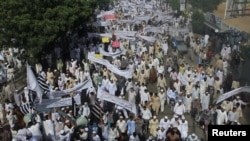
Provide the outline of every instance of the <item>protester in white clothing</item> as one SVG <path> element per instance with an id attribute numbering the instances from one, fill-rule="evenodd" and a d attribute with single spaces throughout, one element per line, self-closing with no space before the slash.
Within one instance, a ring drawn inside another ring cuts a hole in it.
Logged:
<path id="1" fill-rule="evenodd" d="M 168 129 L 170 125 L 170 121 L 166 115 L 165 117 L 161 119 L 159 123 L 159 127 L 162 128 L 162 127 L 167 130 Z"/>
<path id="2" fill-rule="evenodd" d="M 116 124 L 117 130 L 118 128 L 119 133 L 126 133 L 127 126 L 126 122 L 123 117 L 124 116 L 120 116 L 119 119 L 120 120 L 117 120 Z"/>
<path id="3" fill-rule="evenodd" d="M 185 111 L 188 115 L 190 113 L 191 109 L 192 102 L 192 98 L 190 93 L 187 93 L 184 100 L 185 110 L 187 111 Z"/>
<path id="4" fill-rule="evenodd" d="M 108 141 L 117 141 L 117 140 L 119 137 L 119 132 L 115 126 L 113 125 L 111 125 L 111 126 L 108 133 Z"/>
<path id="5" fill-rule="evenodd" d="M 32 136 L 37 138 L 38 140 L 36 141 L 43 141 L 43 135 L 40 129 L 41 129 L 40 124 L 38 123 L 32 123 L 32 124 L 28 129 L 32 134 Z"/>
<path id="6" fill-rule="evenodd" d="M 237 111 L 237 107 L 235 106 L 233 106 L 233 109 L 228 112 L 228 120 L 229 124 L 232 124 L 232 122 L 237 121 L 239 121 L 239 113 Z"/>
<path id="7" fill-rule="evenodd" d="M 182 101 L 183 100 L 179 100 L 178 103 L 175 104 L 174 109 L 174 113 L 177 115 L 182 116 L 185 112 L 185 106 Z"/>
<path id="8" fill-rule="evenodd" d="M 167 131 L 164 127 L 160 127 L 160 129 L 158 129 L 157 134 L 157 140 L 161 140 L 164 141 L 166 138 L 166 131 Z"/>
<path id="9" fill-rule="evenodd" d="M 186 117 L 182 117 L 181 120 L 179 127 L 180 128 L 181 136 L 183 140 L 184 141 L 185 141 L 186 137 L 187 139 L 188 133 L 188 121 L 184 118 Z"/>
<path id="10" fill-rule="evenodd" d="M 202 107 L 201 106 L 202 110 L 203 111 L 209 108 L 210 100 L 210 94 L 208 92 L 204 92 L 206 93 L 202 95 L 200 99 L 201 99 L 201 105 Z"/>
<path id="11" fill-rule="evenodd" d="M 221 109 L 216 109 L 217 115 L 216 121 L 216 125 L 224 125 L 228 123 L 228 116 L 225 110 L 225 107 L 221 107 Z"/>
<path id="12" fill-rule="evenodd" d="M 90 113 L 90 109 L 87 102 L 85 102 L 84 105 L 81 106 L 79 112 L 79 114 L 85 117 L 89 117 Z"/>

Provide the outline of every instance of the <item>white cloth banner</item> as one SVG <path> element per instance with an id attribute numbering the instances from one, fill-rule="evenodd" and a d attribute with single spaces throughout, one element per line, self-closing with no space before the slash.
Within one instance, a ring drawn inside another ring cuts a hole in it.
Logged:
<path id="1" fill-rule="evenodd" d="M 135 31 L 125 31 L 117 30 L 113 33 L 118 36 L 121 35 L 134 37 L 137 32 Z"/>
<path id="2" fill-rule="evenodd" d="M 45 103 L 43 105 L 45 106 L 46 105 L 46 108 L 51 108 L 60 107 L 71 106 L 72 104 L 72 97 L 66 97 L 68 98 L 63 98 L 56 101 L 52 103 L 50 102 L 52 101 L 47 101 L 50 103 L 46 104 Z M 79 93 L 78 95 L 74 96 L 74 99 L 77 105 L 81 105 L 81 97 Z"/>
<path id="3" fill-rule="evenodd" d="M 217 104 L 230 97 L 240 93 L 243 92 L 248 92 L 249 94 L 250 90 L 250 86 L 244 86 L 246 87 L 241 87 L 228 92 L 221 95 L 219 97 L 217 100 L 216 104 Z"/>
<path id="4" fill-rule="evenodd" d="M 137 115 L 136 105 L 128 102 L 128 101 L 125 100 L 117 97 L 113 95 L 112 95 L 107 92 L 103 90 L 101 89 L 103 88 L 98 88 L 97 94 L 97 98 L 98 98 L 102 100 L 110 102 L 118 105 L 119 106 L 120 106 L 130 111 L 136 115 Z"/>
<path id="5" fill-rule="evenodd" d="M 123 56 L 126 52 L 126 50 L 124 49 L 121 51 L 115 52 L 113 53 L 107 52 L 101 47 L 99 47 L 99 50 L 100 54 L 104 55 L 105 56 L 110 56 L 115 57 L 119 56 L 123 54 Z"/>
<path id="6" fill-rule="evenodd" d="M 51 97 L 55 97 L 54 98 L 63 96 L 68 95 L 71 93 L 78 92 L 84 89 L 86 89 L 91 86 L 92 86 L 92 81 L 89 79 L 88 79 L 84 81 L 83 82 L 76 85 L 72 88 L 60 91 L 52 92 L 49 94 L 53 96 Z"/>
<path id="7" fill-rule="evenodd" d="M 157 39 L 154 37 L 152 37 L 140 35 L 137 37 L 139 37 L 149 42 L 153 42 Z"/>
<path id="8" fill-rule="evenodd" d="M 164 33 L 164 29 L 161 27 L 145 27 L 144 30 L 144 32 L 149 32 L 160 33 Z"/>
<path id="9" fill-rule="evenodd" d="M 34 73 L 31 69 L 31 65 L 30 67 L 27 63 L 27 81 L 28 87 L 27 85 L 28 89 L 29 89 L 36 92 L 37 97 L 39 101 L 39 104 L 41 104 L 42 100 L 42 89 L 41 89 L 37 80 Z"/>
<path id="10" fill-rule="evenodd" d="M 96 58 L 93 53 L 88 53 L 88 58 L 89 60 L 103 65 L 107 67 L 107 69 L 108 69 L 114 73 L 124 77 L 127 78 L 132 78 L 132 74 L 131 71 L 127 70 L 120 70 L 115 66 L 111 64 L 110 64 L 108 60 Z"/>

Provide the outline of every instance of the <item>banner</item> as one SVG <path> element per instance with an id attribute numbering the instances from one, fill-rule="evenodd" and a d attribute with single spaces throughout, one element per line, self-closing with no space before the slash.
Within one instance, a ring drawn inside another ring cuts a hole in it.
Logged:
<path id="1" fill-rule="evenodd" d="M 147 36 L 139 35 L 139 37 L 149 42 L 153 42 L 157 39 L 156 38 Z"/>
<path id="2" fill-rule="evenodd" d="M 72 97 L 66 97 L 68 98 L 56 99 L 43 99 L 43 103 L 42 101 L 41 105 L 38 106 L 37 109 L 49 108 L 60 107 L 71 106 L 72 104 Z M 78 94 L 73 97 L 75 101 L 75 104 L 80 105 L 81 105 L 81 101 L 80 94 Z"/>
<path id="3" fill-rule="evenodd" d="M 101 55 L 102 54 L 104 56 L 109 56 L 116 57 L 122 55 L 126 53 L 126 50 L 124 49 L 121 51 L 110 53 L 112 52 L 107 52 L 101 47 L 99 47 L 99 51 Z"/>
<path id="4" fill-rule="evenodd" d="M 49 94 L 53 96 L 51 97 L 59 97 L 63 96 L 68 95 L 71 93 L 80 91 L 84 89 L 86 89 L 91 86 L 92 86 L 92 81 L 89 79 L 88 79 L 84 81 L 83 82 L 76 85 L 72 88 L 60 91 L 52 92 Z"/>
<path id="5" fill-rule="evenodd" d="M 29 89 L 36 92 L 38 100 L 39 100 L 39 104 L 41 104 L 42 100 L 42 89 L 41 89 L 37 80 L 34 73 L 31 69 L 31 65 L 30 67 L 27 63 L 27 81 L 28 87 L 27 85 L 28 89 Z"/>
<path id="6" fill-rule="evenodd" d="M 111 64 L 110 64 L 108 60 L 96 58 L 93 53 L 88 53 L 88 58 L 89 60 L 103 65 L 107 67 L 107 69 L 108 69 L 114 73 L 124 77 L 127 78 L 132 78 L 132 72 L 128 70 L 121 70 L 119 69 L 115 66 Z"/>
<path id="7" fill-rule="evenodd" d="M 217 100 L 216 104 L 217 104 L 228 98 L 233 96 L 242 92 L 248 92 L 249 94 L 250 90 L 250 86 L 244 86 L 246 87 L 241 87 L 228 92 L 221 95 L 219 97 Z"/>
<path id="8" fill-rule="evenodd" d="M 145 27 L 144 30 L 144 32 L 148 32 L 159 33 L 164 33 L 164 29 L 161 27 Z"/>
<path id="9" fill-rule="evenodd" d="M 128 101 L 125 100 L 117 97 L 113 95 L 112 95 L 105 91 L 101 88 L 98 88 L 97 94 L 97 98 L 116 104 L 119 106 L 120 106 L 130 111 L 136 115 L 137 115 L 136 105 L 128 102 Z"/>

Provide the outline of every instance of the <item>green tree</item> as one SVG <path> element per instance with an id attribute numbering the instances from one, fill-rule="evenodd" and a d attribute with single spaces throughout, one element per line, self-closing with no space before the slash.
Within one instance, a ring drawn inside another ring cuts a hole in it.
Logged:
<path id="1" fill-rule="evenodd" d="M 169 4 L 172 8 L 174 10 L 180 11 L 180 0 L 166 0 L 167 4 L 168 2 Z"/>
<path id="2" fill-rule="evenodd" d="M 194 9 L 198 9 L 203 11 L 204 12 L 212 12 L 217 9 L 217 7 L 220 3 L 224 1 L 225 0 L 188 0 L 188 3 L 191 4 Z"/>
<path id="3" fill-rule="evenodd" d="M 43 48 L 51 46 L 59 36 L 87 21 L 92 14 L 94 10 L 99 4 L 100 0 L 1 0 L 0 5 L 0 19 L 1 17 L 0 25 L 0 46 L 11 46 L 15 38 L 15 46 L 23 47 L 35 56 L 40 53 Z M 109 2 L 111 0 L 102 0 L 101 4 Z"/>
<path id="4" fill-rule="evenodd" d="M 194 11 L 194 12 L 192 16 L 192 20 L 191 23 L 193 28 L 193 32 L 196 33 L 200 34 L 204 34 L 204 28 L 205 30 L 204 26 L 205 26 L 204 24 L 205 20 L 204 13 L 202 11 L 198 10 Z"/>

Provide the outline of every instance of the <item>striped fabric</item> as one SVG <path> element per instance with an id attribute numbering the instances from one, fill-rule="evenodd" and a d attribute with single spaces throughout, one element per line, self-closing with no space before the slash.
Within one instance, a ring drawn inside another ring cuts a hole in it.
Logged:
<path id="1" fill-rule="evenodd" d="M 97 119 L 98 119 L 99 122 L 102 118 L 103 112 L 102 108 L 97 100 L 96 99 L 95 105 L 92 106 L 91 110 L 91 114 Z"/>
<path id="2" fill-rule="evenodd" d="M 43 89 L 45 94 L 46 94 L 50 91 L 49 86 L 46 82 L 42 75 L 40 73 L 37 78 L 37 80 L 39 84 L 39 86 Z"/>
<path id="3" fill-rule="evenodd" d="M 29 111 L 34 108 L 38 105 L 39 101 L 39 99 L 37 99 L 37 96 L 35 91 L 29 90 L 29 99 L 30 101 L 26 103 L 20 105 L 19 108 L 21 112 L 25 115 L 31 112 Z M 25 93 L 21 94 L 24 95 L 24 94 Z"/>
<path id="4" fill-rule="evenodd" d="M 31 105 L 30 103 L 24 103 L 26 104 L 21 104 L 19 108 L 21 112 L 25 115 L 29 113 L 30 113 Z"/>

